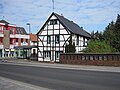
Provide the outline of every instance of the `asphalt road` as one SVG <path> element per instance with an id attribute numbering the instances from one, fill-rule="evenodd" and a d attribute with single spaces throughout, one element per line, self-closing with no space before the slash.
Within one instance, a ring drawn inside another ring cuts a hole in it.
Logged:
<path id="1" fill-rule="evenodd" d="M 0 76 L 5 77 L 16 80 L 20 81 L 34 85 L 36 85 L 42 87 L 48 88 L 54 90 L 120 90 L 120 73 L 104 72 L 91 71 L 75 70 L 60 69 L 48 68 L 42 67 L 24 66 L 4 64 L 0 64 Z"/>

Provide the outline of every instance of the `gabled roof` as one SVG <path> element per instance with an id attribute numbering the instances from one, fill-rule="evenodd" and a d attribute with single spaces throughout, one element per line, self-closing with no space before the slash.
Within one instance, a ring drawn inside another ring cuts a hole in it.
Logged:
<path id="1" fill-rule="evenodd" d="M 8 22 L 4 20 L 0 20 L 0 23 L 10 24 Z"/>
<path id="2" fill-rule="evenodd" d="M 48 20 L 49 22 L 50 17 L 51 18 L 54 14 L 62 24 L 68 29 L 71 33 L 76 34 L 90 38 L 91 37 L 89 33 L 84 30 L 82 29 L 84 28 L 79 27 L 77 24 L 72 21 L 71 21 L 64 17 L 59 15 L 59 14 L 53 12 L 51 15 L 45 23 L 37 34 L 39 34 L 39 32 L 43 29 L 47 22 Z"/>
<path id="3" fill-rule="evenodd" d="M 83 28 L 78 26 L 77 24 L 72 21 L 68 20 L 69 19 L 62 17 L 64 16 L 57 15 L 59 14 L 54 13 L 55 16 L 68 28 L 68 31 L 69 29 L 72 33 L 80 35 L 87 37 L 91 37 L 89 33 L 84 30 L 83 29 Z"/>
<path id="4" fill-rule="evenodd" d="M 16 34 L 23 34 L 24 35 L 25 34 L 26 36 L 27 33 L 23 27 L 16 27 Z"/>

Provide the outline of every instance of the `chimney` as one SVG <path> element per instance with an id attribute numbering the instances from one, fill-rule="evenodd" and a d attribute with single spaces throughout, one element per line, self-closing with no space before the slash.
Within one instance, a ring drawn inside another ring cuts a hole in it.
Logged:
<path id="1" fill-rule="evenodd" d="M 63 16 L 62 12 L 61 15 L 62 16 Z"/>
<path id="2" fill-rule="evenodd" d="M 82 29 L 83 29 L 83 27 L 79 27 Z"/>

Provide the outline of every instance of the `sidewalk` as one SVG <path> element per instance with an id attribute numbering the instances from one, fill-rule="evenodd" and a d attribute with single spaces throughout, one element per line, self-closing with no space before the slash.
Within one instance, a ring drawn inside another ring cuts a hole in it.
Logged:
<path id="1" fill-rule="evenodd" d="M 0 90 L 48 90 L 48 89 L 36 86 L 29 84 L 17 81 L 10 79 L 2 77 L 0 77 Z"/>
<path id="2" fill-rule="evenodd" d="M 116 67 L 104 66 L 97 66 L 83 65 L 73 65 L 63 64 L 53 63 L 55 64 L 47 63 L 43 63 L 35 61 L 31 61 L 22 59 L 17 59 L 19 60 L 7 60 L 6 64 L 5 62 L 1 62 L 0 60 L 0 63 L 5 64 L 21 65 L 28 66 L 42 67 L 53 68 L 65 69 L 80 70 L 98 71 L 111 72 L 120 72 L 120 67 Z"/>

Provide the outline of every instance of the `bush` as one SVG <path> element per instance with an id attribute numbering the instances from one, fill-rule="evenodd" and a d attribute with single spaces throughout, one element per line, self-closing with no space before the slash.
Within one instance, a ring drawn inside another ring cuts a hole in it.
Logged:
<path id="1" fill-rule="evenodd" d="M 115 49 L 113 48 L 104 41 L 96 40 L 90 40 L 89 44 L 88 42 L 88 47 L 83 50 L 83 52 L 88 53 L 110 53 L 115 51 Z"/>

